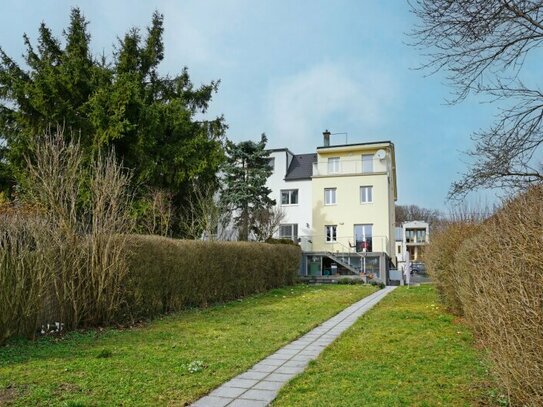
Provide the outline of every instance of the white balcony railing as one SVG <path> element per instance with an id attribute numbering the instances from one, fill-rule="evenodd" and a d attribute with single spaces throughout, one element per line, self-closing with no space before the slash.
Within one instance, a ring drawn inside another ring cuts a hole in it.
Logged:
<path id="1" fill-rule="evenodd" d="M 335 253 L 353 253 L 357 252 L 363 255 L 362 245 L 358 244 L 357 246 L 354 236 L 338 236 L 335 242 L 326 242 L 326 235 L 313 235 L 311 236 L 301 236 L 300 238 L 301 247 L 303 251 L 325 251 Z M 367 245 L 371 248 L 371 252 L 384 252 L 389 254 L 389 241 L 387 236 L 373 236 L 371 240 L 371 246 Z"/>
<path id="2" fill-rule="evenodd" d="M 368 166 L 368 163 L 363 163 L 362 160 L 342 160 L 334 165 L 330 165 L 327 161 L 313 163 L 312 176 L 329 176 L 355 174 L 371 174 L 386 171 L 386 165 L 382 162 L 378 160 L 373 160 L 372 164 Z"/>

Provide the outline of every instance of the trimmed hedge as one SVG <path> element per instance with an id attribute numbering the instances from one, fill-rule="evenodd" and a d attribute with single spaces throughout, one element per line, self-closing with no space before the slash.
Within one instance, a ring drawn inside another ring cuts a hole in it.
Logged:
<path id="1" fill-rule="evenodd" d="M 301 253 L 298 246 L 247 242 L 229 242 L 178 240 L 156 236 L 133 235 L 128 238 L 129 260 L 129 270 L 125 291 L 126 309 L 133 318 L 147 317 L 178 310 L 188 306 L 204 306 L 210 303 L 226 301 L 273 288 L 292 284 L 296 282 L 300 265 Z"/>
<path id="2" fill-rule="evenodd" d="M 69 329 L 121 323 L 131 320 L 151 317 L 193 306 L 204 306 L 210 303 L 227 301 L 273 288 L 294 284 L 297 280 L 301 257 L 300 247 L 292 245 L 240 242 L 212 242 L 180 240 L 144 235 L 121 235 L 90 238 L 86 236 L 65 242 L 55 234 L 46 234 L 48 230 L 59 231 L 29 218 L 12 217 L 1 217 L 0 250 L 0 292 L 10 294 L 0 297 L 0 345 L 13 336 L 35 337 L 38 331 L 48 324 Z M 92 247 L 100 247 L 100 258 Z M 103 304 L 109 305 L 106 316 Z"/>
<path id="3" fill-rule="evenodd" d="M 436 286 L 440 299 L 452 313 L 459 316 L 463 315 L 463 306 L 458 294 L 458 281 L 466 277 L 466 273 L 469 273 L 469 269 L 459 269 L 455 261 L 455 257 L 460 247 L 469 239 L 479 233 L 480 229 L 480 224 L 472 221 L 462 220 L 448 223 L 432 233 L 431 242 L 425 253 L 424 258 L 430 275 Z"/>
<path id="4" fill-rule="evenodd" d="M 463 315 L 488 353 L 493 372 L 506 393 L 512 406 L 543 406 L 543 400 L 543 185 L 531 188 L 507 201 L 499 211 L 478 226 L 459 223 L 450 225 L 430 245 L 428 266 L 444 298 L 445 303 L 458 315 Z"/>

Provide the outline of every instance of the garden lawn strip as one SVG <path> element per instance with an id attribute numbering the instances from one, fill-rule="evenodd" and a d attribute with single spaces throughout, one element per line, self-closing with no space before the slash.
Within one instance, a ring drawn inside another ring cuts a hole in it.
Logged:
<path id="1" fill-rule="evenodd" d="M 428 285 L 397 289 L 361 318 L 314 361 L 303 374 L 297 377 L 281 390 L 273 405 L 280 406 L 464 406 L 477 404 L 488 396 L 490 379 L 484 361 L 474 348 L 472 335 L 466 327 L 458 323 L 438 305 L 434 287 Z"/>
<path id="2" fill-rule="evenodd" d="M 307 286 L 300 285 L 280 289 L 204 309 L 190 309 L 152 322 L 143 326 L 124 330 L 108 329 L 103 331 L 73 332 L 60 339 L 44 338 L 37 341 L 11 341 L 7 346 L 0 348 L 0 395 L 9 394 L 7 405 L 137 405 L 181 405 L 194 401 L 222 383 L 244 371 L 260 360 L 334 315 L 349 305 L 374 292 L 375 287 L 354 285 Z"/>

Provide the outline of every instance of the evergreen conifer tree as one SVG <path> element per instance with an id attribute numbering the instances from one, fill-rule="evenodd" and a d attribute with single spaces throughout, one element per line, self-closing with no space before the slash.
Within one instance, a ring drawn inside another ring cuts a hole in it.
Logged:
<path id="1" fill-rule="evenodd" d="M 246 141 L 235 143 L 229 140 L 226 143 L 226 160 L 222 168 L 224 175 L 221 199 L 224 205 L 234 211 L 234 219 L 239 231 L 238 240 L 248 240 L 250 232 L 257 226 L 254 220 L 255 214 L 262 210 L 269 210 L 276 202 L 268 196 L 272 192 L 266 185 L 267 178 L 272 174 L 273 170 L 269 163 L 270 152 L 265 149 L 267 141 L 266 135 L 262 133 L 260 142 Z"/>
<path id="2" fill-rule="evenodd" d="M 213 81 L 200 87 L 193 86 L 186 67 L 176 76 L 161 76 L 157 69 L 164 57 L 163 30 L 163 16 L 155 11 L 150 25 L 143 36 L 138 28 L 133 28 L 121 38 L 110 61 L 105 56 L 96 57 L 92 55 L 88 23 L 78 8 L 73 8 L 71 14 L 69 26 L 63 33 L 64 42 L 56 38 L 45 23 L 41 24 L 36 46 L 24 35 L 26 67 L 20 65 L 0 48 L 0 138 L 3 142 L 0 154 L 0 181 L 4 186 L 23 181 L 25 176 L 25 159 L 36 139 L 44 134 L 49 127 L 63 126 L 65 136 L 78 138 L 88 157 L 102 150 L 113 148 L 124 166 L 133 170 L 135 185 L 167 191 L 171 196 L 175 207 L 180 208 L 190 198 L 193 188 L 206 184 L 216 184 L 216 173 L 224 158 L 223 140 L 226 127 L 223 117 L 206 120 L 197 119 L 195 115 L 205 113 L 219 82 Z"/>

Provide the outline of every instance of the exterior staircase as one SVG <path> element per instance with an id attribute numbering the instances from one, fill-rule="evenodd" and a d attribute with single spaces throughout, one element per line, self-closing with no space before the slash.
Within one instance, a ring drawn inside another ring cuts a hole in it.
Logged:
<path id="1" fill-rule="evenodd" d="M 360 267 L 356 267 L 350 263 L 350 257 L 355 256 L 360 257 L 360 264 L 362 264 L 364 257 L 363 255 L 357 252 L 352 247 L 348 247 L 338 242 L 334 243 L 340 246 L 342 250 L 335 253 L 333 252 L 325 252 L 326 256 L 349 271 L 355 275 L 358 275 L 362 271 Z"/>
<path id="2" fill-rule="evenodd" d="M 357 275 L 359 274 L 361 270 L 360 269 L 352 265 L 348 262 L 348 258 L 349 257 L 345 258 L 345 255 L 337 254 L 335 254 L 331 252 L 325 252 L 325 255 L 332 260 L 338 264 L 342 266 L 353 273 L 353 274 Z"/>

